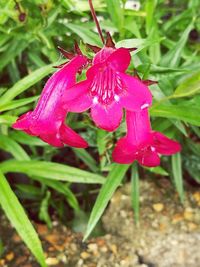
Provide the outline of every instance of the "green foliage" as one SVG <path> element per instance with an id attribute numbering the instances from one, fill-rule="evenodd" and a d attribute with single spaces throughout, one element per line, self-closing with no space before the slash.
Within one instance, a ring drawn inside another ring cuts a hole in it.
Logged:
<path id="1" fill-rule="evenodd" d="M 38 237 L 25 212 L 23 208 L 10 187 L 6 179 L 2 173 L 0 171 L 0 203 L 5 212 L 5 213 L 22 238 L 33 254 L 37 259 L 41 266 L 44 267 L 46 266 L 41 244 Z"/>
<path id="2" fill-rule="evenodd" d="M 121 125 L 116 133 L 109 133 L 99 129 L 94 129 L 92 122 L 87 115 L 83 115 L 81 123 L 77 114 L 69 114 L 68 123 L 88 141 L 91 149 L 85 150 L 65 148 L 60 150 L 51 147 L 40 139 L 12 129 L 11 125 L 15 122 L 18 116 L 33 108 L 41 92 L 46 80 L 54 71 L 53 67 L 63 63 L 63 59 L 55 47 L 60 46 L 69 51 L 73 50 L 74 39 L 78 41 L 86 54 L 92 55 L 84 43 L 102 46 L 100 38 L 94 30 L 95 26 L 91 19 L 87 0 L 46 0 L 26 0 L 19 1 L 20 10 L 16 8 L 13 0 L 1 0 L 0 5 L 0 78 L 0 148 L 4 156 L 0 168 L 2 173 L 0 179 L 0 202 L 6 214 L 36 258 L 41 266 L 45 266 L 41 246 L 37 236 L 14 193 L 21 199 L 30 199 L 36 203 L 40 219 L 51 225 L 50 207 L 57 211 L 57 215 L 64 214 L 62 207 L 68 205 L 79 214 L 84 205 L 80 205 L 79 200 L 80 195 L 87 197 L 98 191 L 99 185 L 103 184 L 91 213 L 85 237 L 89 236 L 100 218 L 114 192 L 121 183 L 129 166 L 112 164 L 111 154 L 115 141 L 125 133 L 125 124 Z M 139 177 L 162 175 L 172 177 L 177 191 L 182 201 L 184 196 L 183 189 L 183 179 L 185 170 L 197 183 L 200 183 L 200 168 L 199 164 L 200 150 L 198 142 L 200 135 L 200 89 L 200 48 L 199 44 L 200 32 L 200 4 L 198 0 L 186 1 L 173 1 L 173 6 L 162 0 L 141 0 L 139 11 L 126 6 L 126 0 L 94 0 L 93 2 L 104 33 L 110 31 L 117 46 L 132 47 L 138 48 L 132 53 L 132 59 L 129 71 L 132 75 L 134 67 L 142 79 L 149 79 L 159 81 L 156 85 L 150 86 L 154 101 L 151 111 L 153 129 L 161 131 L 165 134 L 178 140 L 183 145 L 182 153 L 169 158 L 163 158 L 161 167 L 154 168 L 145 168 L 142 176 L 135 166 L 131 168 L 132 191 L 132 202 L 135 213 L 135 218 L 138 222 L 139 210 Z M 12 191 L 5 177 L 6 173 L 24 173 L 27 177 L 27 184 L 20 181 L 12 185 Z M 85 189 L 74 190 L 74 184 L 78 187 L 80 183 Z M 11 198 L 17 205 L 9 205 Z M 55 196 L 61 198 L 58 206 Z M 20 16 L 21 11 L 25 14 L 22 20 Z M 62 158 L 56 159 L 63 152 Z"/>

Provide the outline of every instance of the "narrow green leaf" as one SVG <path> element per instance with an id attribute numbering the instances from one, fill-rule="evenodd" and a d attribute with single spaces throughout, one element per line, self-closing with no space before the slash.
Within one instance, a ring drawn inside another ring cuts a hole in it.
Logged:
<path id="1" fill-rule="evenodd" d="M 139 203 L 139 195 L 140 197 L 139 188 L 139 179 L 137 163 L 135 163 L 132 165 L 131 172 L 131 193 L 132 205 L 134 212 L 134 216 L 136 225 L 140 224 L 139 223 L 139 208 L 140 210 Z"/>
<path id="2" fill-rule="evenodd" d="M 6 215 L 21 237 L 22 239 L 33 254 L 42 267 L 46 267 L 46 265 L 41 243 L 36 232 L 28 218 L 23 208 L 15 195 L 9 185 L 4 175 L 0 172 L 0 202 L 3 209 Z"/>
<path id="3" fill-rule="evenodd" d="M 8 103 L 18 95 L 26 90 L 49 74 L 53 72 L 53 65 L 55 65 L 56 64 L 51 64 L 36 70 L 31 73 L 16 83 L 14 86 L 7 90 L 7 91 L 0 99 L 0 106 L 1 106 Z"/>
<path id="4" fill-rule="evenodd" d="M 65 181 L 79 183 L 83 183 L 100 184 L 104 183 L 105 179 L 102 176 L 85 171 L 81 170 L 80 169 L 68 166 L 57 163 L 41 161 L 21 161 L 9 160 L 11 161 L 7 161 L 0 164 L 0 168 L 4 173 L 11 172 L 24 173 L 31 176 L 37 176 L 46 179 Z"/>
<path id="5" fill-rule="evenodd" d="M 37 180 L 52 188 L 58 192 L 64 195 L 65 195 L 66 198 L 70 206 L 74 209 L 78 211 L 79 210 L 80 210 L 78 202 L 74 194 L 70 189 L 67 184 L 63 184 L 62 182 L 56 181 L 34 177 L 32 175 L 32 178 Z"/>
<path id="6" fill-rule="evenodd" d="M 10 125 L 14 123 L 16 121 L 17 117 L 16 116 L 8 115 L 0 115 L 0 124 L 5 124 Z"/>
<path id="7" fill-rule="evenodd" d="M 162 59 L 160 63 L 161 65 L 166 66 L 171 68 L 176 67 L 179 65 L 182 54 L 182 52 L 184 48 L 188 38 L 188 36 L 193 27 L 193 21 L 192 21 L 185 30 L 182 34 L 181 37 L 178 42 L 176 42 L 174 47 L 171 49 L 169 51 Z"/>
<path id="8" fill-rule="evenodd" d="M 148 0 L 145 2 L 146 20 L 146 31 L 147 35 L 149 34 L 152 29 L 153 24 L 155 19 L 154 14 L 155 9 L 157 4 L 157 0 Z"/>
<path id="9" fill-rule="evenodd" d="M 92 171 L 96 173 L 99 172 L 99 168 L 98 168 L 96 160 L 84 149 L 81 149 L 73 148 L 73 150 L 77 157 L 81 159 L 90 169 Z"/>
<path id="10" fill-rule="evenodd" d="M 19 39 L 21 40 L 14 40 L 11 42 L 10 43 L 9 47 L 5 52 L 1 54 L 0 59 L 1 64 L 0 65 L 0 71 L 8 64 L 9 64 L 11 60 L 12 60 L 18 55 L 22 53 L 22 52 L 29 44 L 28 40 L 24 41 L 26 40 Z"/>
<path id="11" fill-rule="evenodd" d="M 42 201 L 40 205 L 39 215 L 39 219 L 44 221 L 48 226 L 50 228 L 52 228 L 52 222 L 48 211 L 49 205 L 49 203 L 51 195 L 50 191 L 47 191 L 45 196 Z"/>
<path id="12" fill-rule="evenodd" d="M 106 0 L 107 8 L 111 18 L 116 27 L 118 28 L 119 32 L 120 32 L 123 27 L 123 9 L 122 11 L 120 0 Z"/>
<path id="13" fill-rule="evenodd" d="M 119 185 L 120 185 L 123 178 L 125 174 L 129 167 L 129 165 L 120 165 L 114 164 L 112 170 L 110 171 L 105 183 L 104 184 L 101 189 L 94 206 L 91 213 L 86 231 L 84 238 L 85 241 L 89 236 L 93 230 L 100 218 L 113 194 Z"/>
<path id="14" fill-rule="evenodd" d="M 68 28 L 76 34 L 81 37 L 84 42 L 87 43 L 95 45 L 102 46 L 102 44 L 100 40 L 98 35 L 90 30 L 83 26 L 70 23 L 67 23 L 66 26 Z"/>
<path id="15" fill-rule="evenodd" d="M 8 104 L 0 105 L 0 112 L 14 109 L 19 107 L 24 106 L 31 103 L 35 101 L 40 97 L 38 96 L 35 96 L 31 97 L 17 100 L 13 100 L 13 101 L 6 103 Z"/>
<path id="16" fill-rule="evenodd" d="M 172 170 L 175 184 L 177 192 L 178 192 L 180 199 L 183 204 L 184 200 L 184 194 L 183 181 L 182 168 L 181 161 L 181 157 L 180 153 L 176 153 L 178 154 L 172 155 Z"/>
<path id="17" fill-rule="evenodd" d="M 188 107 L 187 105 L 161 105 L 153 107 L 150 110 L 151 115 L 157 117 L 171 118 L 181 120 L 185 122 L 187 122 L 197 126 L 200 126 L 200 108 L 196 106 L 192 107 Z"/>
<path id="18" fill-rule="evenodd" d="M 48 144 L 44 142 L 40 139 L 38 137 L 32 136 L 29 135 L 21 131 L 13 131 L 10 133 L 10 137 L 19 143 L 28 145 L 33 146 L 48 146 Z"/>
<path id="19" fill-rule="evenodd" d="M 173 96 L 171 97 L 185 97 L 190 96 L 199 92 L 200 90 L 200 71 L 197 72 L 193 74 L 189 77 L 183 80 L 185 81 L 181 82 L 174 92 Z"/>
<path id="20" fill-rule="evenodd" d="M 144 168 L 151 172 L 157 174 L 164 176 L 169 176 L 169 174 L 166 170 L 159 166 L 155 167 L 147 168 Z"/>
<path id="21" fill-rule="evenodd" d="M 4 135 L 0 135 L 0 148 L 12 154 L 14 158 L 20 161 L 27 160 L 27 161 L 31 159 L 30 158 L 23 148 L 15 141 L 13 140 L 9 137 Z"/>

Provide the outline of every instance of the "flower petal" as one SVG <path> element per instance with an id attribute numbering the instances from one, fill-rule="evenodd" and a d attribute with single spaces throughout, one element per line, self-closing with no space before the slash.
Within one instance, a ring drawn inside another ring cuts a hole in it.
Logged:
<path id="1" fill-rule="evenodd" d="M 87 81 L 83 81 L 79 83 L 78 83 L 66 91 L 62 98 L 64 109 L 71 112 L 83 112 L 90 108 L 93 103 L 91 98 L 88 93 L 88 88 L 90 84 L 91 83 Z"/>
<path id="2" fill-rule="evenodd" d="M 118 128 L 122 119 L 123 113 L 121 105 L 118 103 L 113 103 L 113 104 L 109 106 L 105 106 L 97 104 L 91 108 L 91 116 L 95 123 L 98 127 L 103 129 L 107 131 L 113 131 Z"/>
<path id="3" fill-rule="evenodd" d="M 60 128 L 60 138 L 62 142 L 70 146 L 80 148 L 84 148 L 88 147 L 88 143 L 79 135 L 69 127 L 63 124 L 62 124 Z"/>
<path id="4" fill-rule="evenodd" d="M 139 163 L 143 166 L 150 167 L 155 167 L 160 165 L 160 159 L 158 155 L 157 151 L 153 151 L 150 149 L 149 149 L 145 151 L 141 151 L 137 156 L 137 159 Z"/>
<path id="5" fill-rule="evenodd" d="M 38 137 L 42 138 L 40 139 L 52 146 L 57 147 L 62 147 L 64 146 L 59 137 L 58 134 L 54 133 L 55 134 L 42 134 Z"/>
<path id="6" fill-rule="evenodd" d="M 107 63 L 111 65 L 111 67 L 117 71 L 121 72 L 125 72 L 127 69 L 129 65 L 131 60 L 131 56 L 129 50 L 125 48 L 118 48 L 108 57 L 107 62 Z"/>
<path id="7" fill-rule="evenodd" d="M 152 103 L 152 96 L 150 91 L 148 87 L 136 78 L 133 77 L 129 75 L 123 73 L 119 73 L 119 75 L 124 83 L 124 86 L 125 84 L 127 90 L 127 94 L 125 96 L 121 97 L 121 102 L 124 108 L 131 111 L 140 111 L 145 108 L 150 106 Z"/>
<path id="8" fill-rule="evenodd" d="M 131 164 L 135 159 L 136 161 L 136 154 L 135 156 L 136 151 L 136 147 L 131 146 L 128 142 L 126 136 L 125 138 L 121 138 L 117 143 L 114 149 L 112 154 L 113 160 L 114 161 L 121 164 Z"/>
<path id="9" fill-rule="evenodd" d="M 181 145 L 177 142 L 170 139 L 161 133 L 159 132 L 153 132 L 153 145 L 158 153 L 165 155 L 171 155 L 177 153 L 181 150 Z"/>
<path id="10" fill-rule="evenodd" d="M 104 46 L 94 57 L 93 61 L 93 65 L 94 65 L 105 62 L 108 58 L 115 50 L 114 48 L 110 47 L 108 47 Z"/>
<path id="11" fill-rule="evenodd" d="M 31 123 L 30 119 L 32 112 L 33 111 L 30 111 L 20 116 L 15 123 L 14 122 L 12 126 L 14 129 L 21 130 L 25 130 L 29 129 L 30 125 L 30 121 Z"/>

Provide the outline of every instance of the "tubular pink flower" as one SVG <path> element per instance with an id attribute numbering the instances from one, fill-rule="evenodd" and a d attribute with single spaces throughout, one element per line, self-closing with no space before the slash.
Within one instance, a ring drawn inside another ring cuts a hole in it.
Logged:
<path id="1" fill-rule="evenodd" d="M 87 58 L 82 55 L 77 55 L 68 63 L 63 65 L 61 69 L 54 73 L 47 82 L 43 90 L 42 94 L 36 107 L 33 111 L 30 111 L 18 118 L 18 120 L 13 124 L 13 128 L 23 131 L 31 135 L 38 136 L 44 141 L 48 143 L 53 146 L 59 147 L 63 147 L 65 144 L 76 147 L 84 148 L 88 146 L 87 142 L 80 136 L 66 125 L 64 123 L 67 112 L 67 109 L 63 107 L 62 102 L 62 97 L 65 91 L 75 84 L 76 80 L 76 75 L 80 70 L 87 62 Z"/>
<path id="2" fill-rule="evenodd" d="M 130 63 L 131 58 L 129 49 L 123 48 L 118 48 L 107 46 L 105 45 L 100 51 L 97 47 L 93 47 L 94 50 L 99 50 L 95 56 L 92 65 L 88 70 L 86 74 L 86 80 L 82 81 L 78 83 L 64 93 L 63 101 L 71 112 L 83 112 L 90 108 L 91 110 L 91 116 L 97 126 L 108 131 L 114 131 L 120 124 L 123 114 L 123 108 L 132 111 L 140 111 L 144 108 L 150 106 L 152 102 L 152 96 L 147 86 L 138 79 L 125 73 Z"/>
<path id="3" fill-rule="evenodd" d="M 148 109 L 145 109 L 140 112 L 132 112 L 128 111 L 126 116 L 127 128 L 127 132 L 126 136 L 122 138 L 118 141 L 116 146 L 113 152 L 113 161 L 123 164 L 129 164 L 136 160 L 143 166 L 152 167 L 158 166 L 160 163 L 160 159 L 159 154 L 166 155 L 171 155 L 176 153 L 180 151 L 181 147 L 179 143 L 168 138 L 166 136 L 159 132 L 152 131 L 149 117 L 148 113 Z"/>

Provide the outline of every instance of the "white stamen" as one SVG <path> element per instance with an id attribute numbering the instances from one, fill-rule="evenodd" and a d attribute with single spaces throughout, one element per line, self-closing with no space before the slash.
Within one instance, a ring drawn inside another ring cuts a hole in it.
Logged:
<path id="1" fill-rule="evenodd" d="M 152 147 L 151 145 L 151 150 L 152 152 L 156 151 L 155 147 Z"/>
<path id="2" fill-rule="evenodd" d="M 150 106 L 148 105 L 150 104 L 145 103 L 147 104 L 143 104 L 141 107 L 142 110 Z"/>
<path id="3" fill-rule="evenodd" d="M 98 97 L 95 96 L 93 99 L 93 104 L 97 104 L 98 102 Z"/>
<path id="4" fill-rule="evenodd" d="M 120 99 L 120 98 L 118 95 L 114 95 L 114 99 L 118 102 Z"/>

